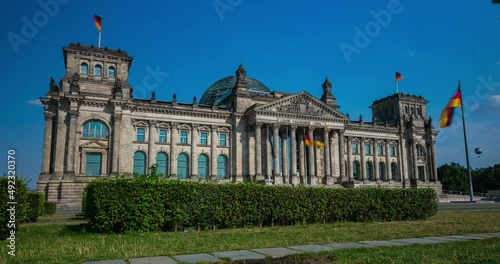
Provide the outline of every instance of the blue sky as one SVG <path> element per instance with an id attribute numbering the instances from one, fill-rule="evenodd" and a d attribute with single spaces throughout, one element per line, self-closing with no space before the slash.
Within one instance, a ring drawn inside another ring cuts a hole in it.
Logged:
<path id="1" fill-rule="evenodd" d="M 103 15 L 102 46 L 125 50 L 134 58 L 128 82 L 135 88 L 135 97 L 150 97 L 151 91 L 142 86 L 142 81 L 152 68 L 162 72 L 155 89 L 157 99 L 171 100 L 173 93 L 177 94 L 178 101 L 192 102 L 193 96 L 200 98 L 206 88 L 219 79 L 233 74 L 240 62 L 244 65 L 248 76 L 258 79 L 272 90 L 295 92 L 305 90 L 319 98 L 322 94 L 321 85 L 326 75 L 333 84 L 332 92 L 341 106 L 340 111 L 356 119 L 361 113 L 364 120 L 371 120 L 370 104 L 375 100 L 395 93 L 394 70 L 405 75 L 399 86 L 400 92 L 422 95 L 428 100 L 427 113 L 437 122 L 441 111 L 457 88 L 457 81 L 461 79 L 472 167 L 489 166 L 499 162 L 500 146 L 500 5 L 493 5 L 490 0 L 466 1 L 397 0 L 385 1 L 262 1 L 252 0 L 114 1 L 41 0 L 37 1 L 9 1 L 3 4 L 1 20 L 0 65 L 4 84 L 1 122 L 4 126 L 0 133 L 0 160 L 5 161 L 0 166 L 2 174 L 7 170 L 7 150 L 14 148 L 17 152 L 17 170 L 31 178 L 30 188 L 34 188 L 41 166 L 44 125 L 43 108 L 38 105 L 38 98 L 46 93 L 51 75 L 57 80 L 64 75 L 62 47 L 74 42 L 97 45 L 98 32 L 93 23 L 93 14 Z M 458 124 L 441 132 L 436 144 L 438 164 L 455 161 L 465 165 L 462 125 Z M 481 147 L 484 152 L 479 159 L 473 152 L 474 147 Z M 32 23 L 35 30 L 30 32 L 27 25 Z"/>

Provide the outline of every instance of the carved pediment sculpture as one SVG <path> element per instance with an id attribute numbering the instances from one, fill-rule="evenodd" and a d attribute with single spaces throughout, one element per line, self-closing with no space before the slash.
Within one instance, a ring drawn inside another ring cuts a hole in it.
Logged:
<path id="1" fill-rule="evenodd" d="M 303 97 L 298 97 L 293 99 L 287 104 L 282 105 L 277 107 L 277 110 L 283 112 L 297 113 L 311 115 L 320 116 L 324 115 L 324 110 L 323 110 L 318 107 L 311 101 L 310 101 Z"/>

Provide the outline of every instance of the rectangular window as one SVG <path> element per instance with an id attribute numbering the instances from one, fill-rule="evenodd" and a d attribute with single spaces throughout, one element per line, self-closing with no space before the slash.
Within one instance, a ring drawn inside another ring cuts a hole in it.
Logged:
<path id="1" fill-rule="evenodd" d="M 188 132 L 186 130 L 182 130 L 181 132 L 180 130 L 180 143 L 183 144 L 187 144 L 188 142 Z"/>
<path id="2" fill-rule="evenodd" d="M 203 145 L 208 145 L 208 134 L 206 132 L 202 132 L 200 135 L 200 144 Z"/>
<path id="3" fill-rule="evenodd" d="M 137 128 L 137 132 L 136 141 L 140 142 L 144 142 L 145 140 L 145 128 Z"/>
<path id="4" fill-rule="evenodd" d="M 352 147 L 352 151 L 354 154 L 358 154 L 359 152 L 359 147 L 357 143 L 353 143 Z"/>
<path id="5" fill-rule="evenodd" d="M 396 156 L 396 151 L 395 146 L 390 146 L 390 152 L 391 156 Z"/>
<path id="6" fill-rule="evenodd" d="M 220 134 L 219 141 L 219 145 L 221 146 L 225 146 L 227 145 L 226 138 L 226 134 Z"/>
<path id="7" fill-rule="evenodd" d="M 159 132 L 159 142 L 162 143 L 166 143 L 167 141 L 167 131 L 164 129 L 160 129 Z"/>
<path id="8" fill-rule="evenodd" d="M 86 171 L 86 176 L 100 176 L 101 172 L 101 168 L 102 154 L 100 153 L 86 153 L 86 165 L 85 163 Z"/>
<path id="9" fill-rule="evenodd" d="M 425 168 L 422 166 L 418 166 L 418 179 L 422 181 L 424 181 L 424 174 L 425 176 L 424 172 Z"/>
<path id="10" fill-rule="evenodd" d="M 371 145 L 370 144 L 366 144 L 365 147 L 365 154 L 371 154 Z"/>
<path id="11" fill-rule="evenodd" d="M 378 153 L 379 155 L 383 155 L 384 154 L 383 147 L 384 146 L 380 145 L 378 147 Z"/>

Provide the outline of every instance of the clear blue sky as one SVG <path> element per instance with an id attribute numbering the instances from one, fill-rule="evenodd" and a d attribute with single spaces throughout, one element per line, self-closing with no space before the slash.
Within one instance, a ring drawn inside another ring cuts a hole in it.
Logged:
<path id="1" fill-rule="evenodd" d="M 219 79 L 233 74 L 240 62 L 244 65 L 248 76 L 258 79 L 272 90 L 295 92 L 305 90 L 319 98 L 322 94 L 321 85 L 326 75 L 333 84 L 332 92 L 341 106 L 340 110 L 355 119 L 362 113 L 364 120 L 371 120 L 371 112 L 368 106 L 375 100 L 395 93 L 394 70 L 401 72 L 405 76 L 400 82 L 400 92 L 422 95 L 430 101 L 427 108 L 428 115 L 434 118 L 436 127 L 441 111 L 457 88 L 457 79 L 462 81 L 472 167 L 489 166 L 500 161 L 500 13 L 500 5 L 493 5 L 490 0 L 464 1 L 403 0 L 399 1 L 258 1 L 254 0 L 114 1 L 41 0 L 42 3 L 52 3 L 48 10 L 34 1 L 8 1 L 3 4 L 1 20 L 0 65 L 3 84 L 3 95 L 0 140 L 0 167 L 2 174 L 7 170 L 6 153 L 11 146 L 17 150 L 18 172 L 26 174 L 31 180 L 30 187 L 34 188 L 41 166 L 44 125 L 43 109 L 35 102 L 48 91 L 49 75 L 59 80 L 64 74 L 62 47 L 74 42 L 97 45 L 98 32 L 93 23 L 93 14 L 103 15 L 102 46 L 125 50 L 134 58 L 128 82 L 136 89 L 136 97 L 149 97 L 151 92 L 140 88 L 149 68 L 167 72 L 155 90 L 158 99 L 171 100 L 173 93 L 177 94 L 179 101 L 191 103 L 194 95 L 200 98 L 206 88 Z M 462 130 L 461 126 L 444 129 L 436 143 L 438 164 L 455 161 L 465 165 L 465 159 Z M 368 34 L 368 40 L 355 41 L 357 29 Z M 350 46 L 358 50 L 347 57 L 341 47 Z M 485 151 L 479 159 L 473 153 L 473 149 L 479 146 Z M 34 23 L 35 33 L 22 28 L 28 23 Z M 15 45 L 11 44 L 14 35 L 25 39 Z M 375 14 L 381 14 L 381 22 L 376 22 Z"/>

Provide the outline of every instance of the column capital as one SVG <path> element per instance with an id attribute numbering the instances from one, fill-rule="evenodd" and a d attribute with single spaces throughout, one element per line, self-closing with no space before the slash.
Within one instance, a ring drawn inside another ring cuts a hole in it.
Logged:
<path id="1" fill-rule="evenodd" d="M 312 125 L 308 126 L 308 130 L 311 131 L 313 131 L 313 133 L 316 128 L 315 126 L 310 126 Z"/>
<path id="2" fill-rule="evenodd" d="M 280 123 L 274 123 L 272 124 L 271 125 L 272 129 L 275 130 L 280 130 L 278 129 L 282 126 L 281 125 Z"/>
<path id="3" fill-rule="evenodd" d="M 218 127 L 217 125 L 211 125 L 211 128 L 213 132 L 217 131 Z"/>
<path id="4" fill-rule="evenodd" d="M 255 122 L 255 127 L 257 128 L 261 128 L 262 127 L 264 123 L 260 121 L 256 121 L 258 122 Z"/>
<path id="5" fill-rule="evenodd" d="M 195 123 L 191 125 L 191 126 L 193 130 L 197 130 L 199 126 L 199 124 Z"/>
<path id="6" fill-rule="evenodd" d="M 120 113 L 115 113 L 113 116 L 114 120 L 118 122 L 120 122 L 122 119 L 122 114 Z"/>
<path id="7" fill-rule="evenodd" d="M 149 123 L 150 127 L 154 127 L 157 123 L 157 121 L 155 120 L 149 120 Z"/>
<path id="8" fill-rule="evenodd" d="M 71 119 L 75 119 L 78 118 L 79 114 L 80 113 L 76 110 L 69 110 L 68 113 L 69 114 Z"/>
<path id="9" fill-rule="evenodd" d="M 295 124 L 291 124 L 290 127 L 290 131 L 295 131 L 298 127 L 299 126 Z"/>
<path id="10" fill-rule="evenodd" d="M 46 111 L 45 113 L 44 111 L 44 115 L 45 121 L 52 121 L 54 116 L 55 116 L 55 113 Z"/>
<path id="11" fill-rule="evenodd" d="M 178 129 L 179 123 L 177 122 L 171 122 L 171 125 L 173 129 Z"/>

